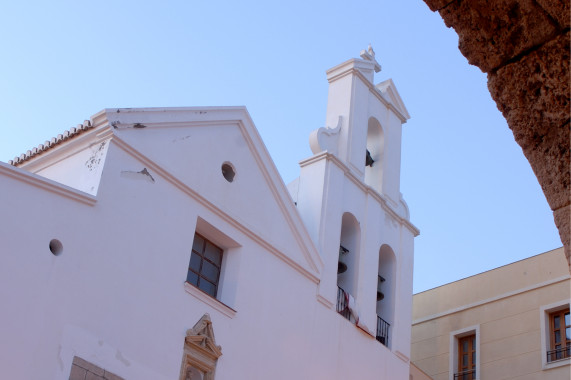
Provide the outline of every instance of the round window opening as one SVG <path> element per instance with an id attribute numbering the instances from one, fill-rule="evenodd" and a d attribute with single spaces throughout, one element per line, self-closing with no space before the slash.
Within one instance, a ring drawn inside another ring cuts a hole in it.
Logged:
<path id="1" fill-rule="evenodd" d="M 51 252 L 54 256 L 59 256 L 63 251 L 63 247 L 62 243 L 58 240 L 56 239 L 52 239 L 49 244 L 49 248 Z"/>
<path id="2" fill-rule="evenodd" d="M 232 165 L 229 163 L 224 163 L 221 168 L 222 172 L 222 174 L 227 181 L 229 182 L 233 182 L 236 173 Z"/>

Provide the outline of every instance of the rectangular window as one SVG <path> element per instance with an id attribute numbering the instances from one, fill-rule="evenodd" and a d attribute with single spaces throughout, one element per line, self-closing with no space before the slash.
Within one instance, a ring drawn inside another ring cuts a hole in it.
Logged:
<path id="1" fill-rule="evenodd" d="M 448 380 L 478 380 L 480 372 L 480 325 L 474 325 L 450 332 L 449 361 Z"/>
<path id="2" fill-rule="evenodd" d="M 454 379 L 463 380 L 472 380 L 476 379 L 476 335 L 474 334 L 458 338 L 458 373 L 454 377 Z"/>
<path id="3" fill-rule="evenodd" d="M 551 350 L 547 352 L 547 362 L 549 363 L 558 360 L 565 359 L 571 357 L 571 332 L 570 309 L 568 308 L 550 313 L 549 317 L 550 331 L 550 346 Z"/>
<path id="4" fill-rule="evenodd" d="M 221 269 L 223 250 L 199 234 L 195 233 L 188 271 L 187 278 L 187 282 L 195 286 L 216 299 L 218 287 Z"/>

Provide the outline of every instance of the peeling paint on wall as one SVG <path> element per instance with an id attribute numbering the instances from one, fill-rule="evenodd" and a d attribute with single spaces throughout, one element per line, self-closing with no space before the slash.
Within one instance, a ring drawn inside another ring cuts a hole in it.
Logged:
<path id="1" fill-rule="evenodd" d="M 137 172 L 138 171 L 121 171 L 121 178 L 138 179 L 144 179 L 152 183 L 155 183 L 155 179 L 153 177 L 147 169 L 148 168 L 143 168 L 143 169 Z"/>
<path id="2" fill-rule="evenodd" d="M 104 154 L 104 150 L 106 142 L 104 141 L 102 142 L 101 142 L 98 148 L 93 153 L 85 163 L 85 165 L 88 169 L 90 171 L 94 170 L 101 162 L 102 159 Z"/>
<path id="3" fill-rule="evenodd" d="M 122 354 L 119 350 L 117 350 L 115 355 L 116 359 L 122 363 L 126 366 L 130 366 L 131 364 Z"/>
<path id="4" fill-rule="evenodd" d="M 147 128 L 147 125 L 141 124 L 143 123 L 124 124 L 117 120 L 113 121 L 111 121 L 110 124 L 114 129 L 129 129 L 127 128 L 142 129 Z"/>
<path id="5" fill-rule="evenodd" d="M 188 135 L 183 137 L 173 139 L 172 142 L 175 143 L 178 141 L 182 141 L 190 138 L 192 136 Z"/>

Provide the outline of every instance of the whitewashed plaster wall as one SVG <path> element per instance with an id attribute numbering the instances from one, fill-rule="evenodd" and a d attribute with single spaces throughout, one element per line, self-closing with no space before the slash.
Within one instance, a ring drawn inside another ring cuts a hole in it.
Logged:
<path id="1" fill-rule="evenodd" d="M 206 313 L 210 314 L 217 342 L 224 352 L 218 362 L 215 379 L 408 379 L 412 282 L 413 229 L 401 211 L 388 211 L 381 195 L 349 179 L 345 166 L 325 153 L 309 160 L 316 164 L 301 166 L 300 199 L 297 210 L 244 108 L 105 110 L 93 117 L 94 136 L 107 136 L 95 195 L 82 192 L 0 162 L 1 211 L 0 230 L 3 263 L 0 267 L 0 301 L 3 306 L 0 359 L 3 376 L 12 379 L 67 379 L 74 354 L 127 379 L 155 380 L 179 378 L 185 333 Z M 357 297 L 360 302 L 362 319 L 358 328 L 335 311 L 337 261 L 341 216 L 347 210 L 357 217 L 362 229 L 360 244 L 366 251 L 359 263 Z M 210 236 L 226 249 L 219 302 L 184 284 L 195 230 Z M 389 243 L 397 256 L 394 324 L 388 348 L 375 340 L 375 297 L 379 247 Z M 73 179 L 64 179 L 83 162 L 88 151 L 76 145 L 77 154 L 69 156 L 63 146 L 51 152 L 51 165 L 41 173 L 74 185 Z M 232 184 L 222 177 L 220 165 L 230 161 L 237 171 Z M 324 200 L 322 192 L 330 194 L 322 208 L 303 208 L 303 202 Z M 56 257 L 49 250 L 50 239 L 59 239 L 64 251 Z M 322 179 L 311 183 L 312 191 L 307 191 L 306 173 Z"/>
<path id="2" fill-rule="evenodd" d="M 229 224 L 227 220 L 176 189 L 151 170 L 155 183 L 120 176 L 125 167 L 139 168 L 145 165 L 127 155 L 111 143 L 97 200 L 93 206 L 81 204 L 11 178 L 3 177 L 3 188 L 10 189 L 2 204 L 10 223 L 2 226 L 4 246 L 12 254 L 7 265 L 2 266 L 2 302 L 10 313 L 2 325 L 3 347 L 0 366 L 10 379 L 52 378 L 67 379 L 74 354 L 129 379 L 170 379 L 178 377 L 185 332 L 206 312 L 211 315 L 218 343 L 224 348 L 217 370 L 217 378 L 284 379 L 307 374 L 309 378 L 376 378 L 390 367 L 392 376 L 406 378 L 409 365 L 397 359 L 383 346 L 353 326 L 334 311 L 315 301 L 316 284 Z M 197 216 L 212 224 L 241 245 L 229 253 L 237 257 L 238 275 L 235 283 L 234 316 L 230 317 L 186 292 L 183 285 Z M 49 252 L 48 243 L 54 237 L 63 243 L 63 253 L 56 257 Z M 32 217 L 22 209 L 34 210 L 44 217 Z"/>

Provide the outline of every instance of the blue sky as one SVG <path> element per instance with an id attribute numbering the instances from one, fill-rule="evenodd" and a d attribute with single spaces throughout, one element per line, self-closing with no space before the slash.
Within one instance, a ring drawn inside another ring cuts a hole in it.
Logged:
<path id="1" fill-rule="evenodd" d="M 3 51 L 0 65 L 0 160 L 6 161 L 85 120 L 103 108 L 129 107 L 246 105 L 286 184 L 299 175 L 298 161 L 310 156 L 308 133 L 324 124 L 327 93 L 325 70 L 357 55 L 371 43 L 383 68 L 375 79 L 376 83 L 392 77 L 412 117 L 403 129 L 401 190 L 410 207 L 412 222 L 422 231 L 415 241 L 415 293 L 561 246 L 550 209 L 530 167 L 487 90 L 485 73 L 470 65 L 457 49 L 458 39 L 454 31 L 446 28 L 440 17 L 429 10 L 422 0 L 379 1 L 290 1 L 286 2 L 222 1 L 106 1 L 89 2 L 59 1 L 4 2 L 0 16 L 0 45 Z"/>

